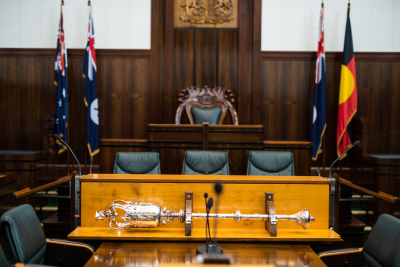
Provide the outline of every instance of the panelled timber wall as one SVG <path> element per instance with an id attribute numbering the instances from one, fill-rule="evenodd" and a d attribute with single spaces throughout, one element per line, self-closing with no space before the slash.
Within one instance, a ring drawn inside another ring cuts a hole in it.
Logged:
<path id="1" fill-rule="evenodd" d="M 264 126 L 265 140 L 310 140 L 314 82 L 315 78 L 316 52 L 262 52 L 261 62 L 262 104 L 260 109 Z M 400 104 L 400 53 L 355 53 L 358 102 L 356 117 L 367 117 L 369 122 L 368 129 L 368 153 L 387 154 L 400 154 Z M 326 143 L 326 162 L 327 168 L 337 158 L 336 149 L 336 132 L 342 56 L 342 52 L 326 52 L 326 94 L 327 116 Z M 315 166 L 322 166 L 322 153 L 312 165 Z M 349 166 L 348 157 L 343 160 L 343 166 Z M 349 152 L 350 158 L 353 153 Z"/>
<path id="2" fill-rule="evenodd" d="M 41 150 L 42 146 L 43 125 L 42 120 L 46 114 L 56 114 L 57 87 L 53 85 L 54 73 L 53 69 L 55 50 L 19 49 L 0 49 L 0 122 L 3 129 L 0 133 L 0 149 L 27 150 Z M 100 131 L 100 138 L 137 139 L 147 139 L 147 123 L 166 123 L 159 108 L 160 115 L 158 121 L 151 121 L 149 115 L 156 102 L 150 92 L 150 51 L 132 50 L 98 50 L 97 54 Z M 315 52 L 262 52 L 261 63 L 261 107 L 258 112 L 264 126 L 264 140 L 309 140 L 310 132 L 315 63 Z M 400 153 L 400 104 L 400 54 L 356 53 L 356 63 L 358 94 L 358 110 L 356 116 L 369 118 L 368 147 L 370 153 Z M 69 50 L 68 73 L 70 112 L 70 143 L 78 158 L 83 161 L 85 151 L 84 134 L 86 118 L 86 109 L 83 102 L 84 82 L 82 75 L 84 50 Z M 336 156 L 336 135 L 337 107 L 340 81 L 341 53 L 328 53 L 326 65 L 328 126 L 326 136 L 326 160 L 327 164 L 333 161 Z M 221 59 L 218 72 L 221 83 L 231 84 L 233 90 L 239 90 L 236 82 L 225 73 L 235 72 L 235 68 Z M 185 74 L 181 81 L 178 74 L 174 74 L 174 90 L 177 94 L 184 86 Z M 184 71 L 185 62 L 177 62 L 174 67 L 177 73 Z M 54 157 L 56 163 L 66 163 L 66 153 Z M 170 100 L 174 105 L 170 107 L 172 115 L 176 110 L 177 96 L 172 96 Z M 193 65 L 188 65 L 189 77 L 187 83 L 193 83 Z M 323 166 L 321 156 L 313 166 Z M 225 60 L 238 61 L 226 55 Z M 246 113 L 252 106 L 244 106 Z M 346 158 L 342 166 L 347 166 Z M 183 48 L 179 53 L 185 53 Z"/>
<path id="3" fill-rule="evenodd" d="M 316 52 L 261 52 L 261 0 L 238 0 L 238 28 L 231 29 L 199 28 L 174 28 L 173 19 L 174 15 L 173 0 L 151 0 L 151 50 L 96 50 L 97 57 L 100 139 L 147 139 L 147 123 L 173 123 L 178 103 L 178 93 L 189 85 L 216 85 L 229 88 L 235 93 L 236 105 L 240 125 L 264 125 L 264 141 L 281 140 L 306 141 L 310 138 Z M 14 49 L 0 48 L 0 57 L 0 149 L 27 150 L 42 150 L 43 119 L 47 114 L 56 114 L 57 88 L 53 85 L 55 49 Z M 358 111 L 356 116 L 369 118 L 369 153 L 400 153 L 400 105 L 400 53 L 359 53 L 355 52 L 358 93 Z M 84 81 L 82 77 L 84 49 L 68 49 L 69 113 L 70 123 L 69 144 L 83 163 L 87 146 L 85 142 L 86 108 L 83 101 L 84 91 Z M 327 105 L 328 123 L 326 137 L 326 166 L 336 158 L 336 127 L 342 53 L 326 53 Z M 66 164 L 68 157 L 64 154 L 51 156 L 53 163 Z M 322 157 L 320 156 L 313 166 L 322 166 Z M 225 123 L 231 123 L 230 116 L 226 116 Z M 188 123 L 186 113 L 181 122 Z M 349 162 L 345 159 L 342 164 L 345 168 Z M 99 164 L 99 157 L 95 156 L 95 164 Z M 75 163 L 71 155 L 70 162 Z"/>
<path id="4" fill-rule="evenodd" d="M 0 49 L 0 123 L 2 127 L 0 134 L 0 150 L 42 150 L 43 144 L 43 120 L 47 114 L 56 114 L 57 88 L 54 84 L 54 71 L 55 49 Z M 150 77 L 150 50 L 97 50 L 97 66 L 99 110 L 100 123 L 99 128 L 101 138 L 145 138 L 147 134 L 147 128 L 150 99 L 149 89 Z M 67 71 L 69 94 L 69 141 L 71 147 L 80 161 L 84 162 L 85 151 L 87 147 L 85 144 L 86 108 L 84 104 L 84 85 L 83 72 L 84 50 L 68 49 L 68 67 Z M 67 152 L 60 155 L 48 155 L 52 163 L 67 164 Z M 70 156 L 70 164 L 76 164 L 75 160 Z M 99 162 L 99 157 L 95 157 L 95 164 Z"/>

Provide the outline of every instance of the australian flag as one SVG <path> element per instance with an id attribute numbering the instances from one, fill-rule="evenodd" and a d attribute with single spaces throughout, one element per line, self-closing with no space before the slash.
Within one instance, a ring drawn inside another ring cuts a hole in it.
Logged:
<path id="1" fill-rule="evenodd" d="M 88 38 L 86 47 L 86 51 L 85 55 L 84 64 L 83 76 L 85 80 L 85 99 L 84 97 L 85 104 L 88 109 L 87 114 L 87 128 L 88 148 L 90 156 L 93 156 L 99 153 L 99 132 L 98 128 L 99 122 L 98 109 L 97 86 L 97 73 L 96 58 L 93 19 L 91 10 L 91 6 L 89 6 Z"/>
<path id="2" fill-rule="evenodd" d="M 68 98 L 67 75 L 67 53 L 65 43 L 65 36 L 63 22 L 63 9 L 61 6 L 61 13 L 58 31 L 57 42 L 56 56 L 55 65 L 55 78 L 54 82 L 57 87 L 58 92 L 57 95 L 57 107 L 56 130 L 58 135 L 67 143 L 68 109 Z M 67 150 L 67 147 L 61 142 L 57 140 L 56 142 L 59 146 L 58 155 Z"/>
<path id="3" fill-rule="evenodd" d="M 321 145 L 323 136 L 325 132 L 326 126 L 326 103 L 325 70 L 325 61 L 324 38 L 324 22 L 323 24 L 324 11 L 322 7 L 320 15 L 320 20 L 318 40 L 318 46 L 316 66 L 316 72 L 314 90 L 313 104 L 312 123 L 311 140 L 313 144 L 312 147 L 312 159 L 317 160 L 318 155 L 322 152 Z"/>

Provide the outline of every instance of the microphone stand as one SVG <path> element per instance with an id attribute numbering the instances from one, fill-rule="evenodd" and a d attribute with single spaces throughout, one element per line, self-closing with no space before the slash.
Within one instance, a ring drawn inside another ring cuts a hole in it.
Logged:
<path id="1" fill-rule="evenodd" d="M 335 191 L 338 190 L 338 185 L 336 179 L 332 178 L 331 175 L 331 170 L 333 165 L 340 159 L 350 150 L 354 147 L 358 146 L 360 143 L 360 141 L 357 141 L 350 147 L 332 163 L 329 169 L 329 177 L 326 178 L 332 182 L 331 187 L 331 199 L 330 218 L 330 229 L 337 231 L 339 229 L 334 229 L 335 227 L 335 209 L 339 207 L 335 207 L 335 201 L 336 203 L 335 196 Z"/>
<path id="2" fill-rule="evenodd" d="M 71 152 L 72 154 L 75 158 L 78 164 L 79 168 L 79 176 L 75 176 L 75 181 L 70 181 L 75 183 L 75 192 L 71 192 L 70 191 L 71 197 L 73 193 L 75 196 L 75 210 L 74 214 L 79 216 L 75 216 L 75 228 L 77 228 L 80 224 L 80 208 L 79 210 L 80 203 L 80 199 L 79 195 L 80 187 L 79 179 L 83 177 L 85 175 L 82 175 L 81 170 L 81 166 L 77 158 L 70 147 L 69 146 L 59 135 L 55 134 L 54 133 L 54 137 L 61 142 L 66 145 Z"/>
<path id="3" fill-rule="evenodd" d="M 54 137 L 61 142 L 66 145 L 72 154 L 75 158 L 78 164 L 79 168 L 79 178 L 83 177 L 81 171 L 81 166 L 77 158 L 70 147 L 69 146 L 59 135 L 55 134 L 54 133 Z"/>

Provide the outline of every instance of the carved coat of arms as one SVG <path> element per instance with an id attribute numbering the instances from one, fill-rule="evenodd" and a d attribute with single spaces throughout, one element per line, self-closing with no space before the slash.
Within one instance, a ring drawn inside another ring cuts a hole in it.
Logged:
<path id="1" fill-rule="evenodd" d="M 182 2 L 180 4 L 184 11 L 180 14 L 179 19 L 183 22 L 187 22 L 201 24 L 215 24 L 219 23 L 230 22 L 234 20 L 233 13 L 233 9 L 234 5 L 232 0 L 179 0 Z"/>

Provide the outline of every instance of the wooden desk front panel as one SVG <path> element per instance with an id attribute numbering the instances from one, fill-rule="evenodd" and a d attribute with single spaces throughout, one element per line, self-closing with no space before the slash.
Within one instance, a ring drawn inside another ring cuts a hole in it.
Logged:
<path id="1" fill-rule="evenodd" d="M 184 191 L 194 191 L 194 212 L 205 212 L 204 193 L 208 192 L 209 196 L 213 196 L 215 202 L 215 196 L 212 183 L 133 183 L 111 182 L 81 182 L 81 227 L 108 227 L 109 223 L 107 219 L 100 221 L 94 219 L 96 210 L 107 210 L 114 200 L 121 199 L 126 201 L 154 203 L 160 206 L 177 211 L 184 208 Z M 224 184 L 224 190 L 221 197 L 218 212 L 223 213 L 234 213 L 237 209 L 243 214 L 265 214 L 265 192 L 274 192 L 276 214 L 293 214 L 307 208 L 316 221 L 310 225 L 308 229 L 328 229 L 329 217 L 329 184 Z M 265 229 L 265 222 L 259 221 L 242 221 L 238 225 L 232 220 L 219 220 L 218 225 L 222 228 Z M 278 229 L 303 229 L 291 222 L 278 222 Z M 161 225 L 160 228 L 184 228 L 184 224 L 176 221 L 172 224 Z M 194 228 L 204 228 L 205 221 L 197 218 L 194 222 Z"/>
<path id="2" fill-rule="evenodd" d="M 85 266 L 87 267 L 100 266 L 133 266 L 139 264 L 142 266 L 156 266 L 164 264 L 181 264 L 192 265 L 196 259 L 196 248 L 204 243 L 103 243 Z M 228 254 L 232 256 L 236 264 L 257 265 L 261 265 L 272 264 L 268 266 L 308 266 L 317 267 L 325 265 L 308 245 L 258 244 L 234 244 L 220 243 L 224 250 L 224 254 Z M 175 265 L 165 265 L 169 267 Z"/>

